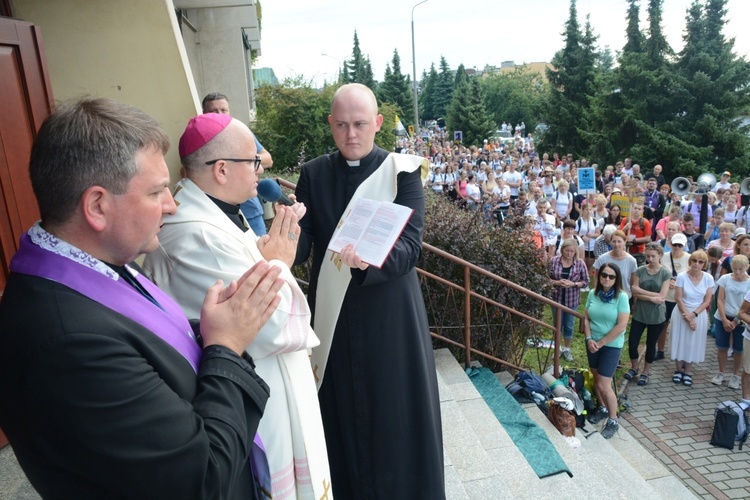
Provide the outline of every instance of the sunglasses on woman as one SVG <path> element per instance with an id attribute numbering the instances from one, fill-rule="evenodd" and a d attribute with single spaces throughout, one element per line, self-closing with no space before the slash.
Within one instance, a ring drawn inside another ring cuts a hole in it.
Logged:
<path id="1" fill-rule="evenodd" d="M 615 280 L 616 279 L 616 275 L 614 274 L 604 273 L 600 273 L 599 275 L 601 279 Z"/>

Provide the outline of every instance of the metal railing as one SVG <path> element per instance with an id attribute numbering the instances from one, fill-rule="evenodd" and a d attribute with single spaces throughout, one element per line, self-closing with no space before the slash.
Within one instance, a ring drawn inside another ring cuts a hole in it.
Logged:
<path id="1" fill-rule="evenodd" d="M 437 328 L 435 324 L 430 326 L 432 330 L 437 329 L 441 331 L 446 328 L 463 328 L 463 342 L 458 342 L 431 330 L 432 338 L 464 350 L 465 354 L 465 367 L 470 367 L 473 354 L 517 371 L 522 371 L 526 369 L 518 364 L 498 358 L 475 348 L 472 343 L 472 328 L 471 299 L 480 300 L 487 307 L 495 307 L 507 314 L 513 315 L 541 328 L 553 332 L 553 364 L 555 377 L 560 377 L 560 352 L 562 320 L 563 311 L 580 319 L 581 330 L 583 326 L 583 315 L 546 297 L 431 245 L 423 242 L 423 251 L 431 253 L 462 267 L 464 279 L 462 284 L 457 284 L 419 268 L 417 270 L 421 280 L 428 280 L 445 286 L 448 294 L 453 290 L 463 295 L 463 325 L 444 326 Z M 473 291 L 471 284 L 472 273 L 492 280 L 503 286 L 516 291 L 552 308 L 556 325 L 551 325 L 537 318 L 530 316 Z M 276 178 L 280 185 L 294 191 L 296 185 L 282 178 Z"/>

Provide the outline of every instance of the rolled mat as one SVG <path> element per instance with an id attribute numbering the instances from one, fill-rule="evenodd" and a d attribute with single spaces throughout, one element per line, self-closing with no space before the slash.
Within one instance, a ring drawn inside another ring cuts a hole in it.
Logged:
<path id="1" fill-rule="evenodd" d="M 564 385 L 563 382 L 555 378 L 552 374 L 545 373 L 540 376 L 546 384 L 547 383 L 555 397 L 563 397 L 570 400 L 574 404 L 576 413 L 578 415 L 582 414 L 584 407 L 583 403 L 576 393 Z"/>
<path id="2" fill-rule="evenodd" d="M 470 373 L 470 379 L 491 410 L 539 478 L 542 478 L 564 472 L 572 478 L 573 475 L 549 439 L 545 431 L 534 422 L 523 408 L 503 386 L 489 369 L 481 368 Z"/>

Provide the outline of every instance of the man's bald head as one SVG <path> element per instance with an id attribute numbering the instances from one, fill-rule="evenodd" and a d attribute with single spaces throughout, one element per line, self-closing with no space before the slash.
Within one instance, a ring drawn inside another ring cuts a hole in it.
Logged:
<path id="1" fill-rule="evenodd" d="M 368 87 L 359 83 L 351 83 L 339 87 L 334 94 L 331 107 L 332 115 L 337 102 L 342 102 L 345 97 L 354 96 L 370 104 L 373 116 L 376 116 L 378 112 L 377 100 L 372 90 Z"/>

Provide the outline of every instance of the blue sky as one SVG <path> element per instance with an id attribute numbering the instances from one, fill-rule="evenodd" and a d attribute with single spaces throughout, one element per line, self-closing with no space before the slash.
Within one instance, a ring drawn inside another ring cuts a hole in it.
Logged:
<path id="1" fill-rule="evenodd" d="M 412 7 L 420 0 L 315 0 L 262 0 L 262 53 L 257 67 L 272 67 L 279 78 L 301 75 L 317 84 L 334 79 L 340 63 L 351 56 L 354 29 L 358 32 L 362 51 L 370 57 L 376 79 L 381 80 L 386 63 L 390 62 L 394 48 L 398 49 L 403 72 L 412 73 L 411 18 Z M 429 0 L 414 10 L 417 75 L 444 56 L 453 70 L 462 63 L 468 68 L 482 69 L 487 64 L 499 66 L 502 61 L 528 62 L 549 61 L 562 46 L 562 34 L 570 3 L 566 0 L 528 0 L 524 2 L 477 0 Z M 600 46 L 608 45 L 613 51 L 621 49 L 625 36 L 627 2 L 623 0 L 578 0 L 577 5 L 581 26 L 589 13 Z M 750 57 L 750 30 L 740 24 L 750 18 L 750 0 L 730 0 L 727 5 L 729 21 L 725 30 L 726 36 L 735 37 L 735 52 Z M 675 52 L 681 49 L 686 10 L 693 0 L 664 0 L 663 29 Z M 647 21 L 647 0 L 641 0 L 641 26 L 645 29 Z"/>

